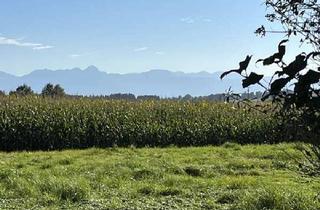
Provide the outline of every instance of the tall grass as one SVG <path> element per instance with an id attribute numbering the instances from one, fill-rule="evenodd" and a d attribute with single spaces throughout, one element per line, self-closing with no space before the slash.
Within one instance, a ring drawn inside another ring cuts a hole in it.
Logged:
<path id="1" fill-rule="evenodd" d="M 133 145 L 138 147 L 149 146 L 166 146 L 171 145 L 186 146 L 218 145 L 228 141 L 235 141 L 239 143 L 273 143 L 279 141 L 280 132 L 276 121 L 271 114 L 266 115 L 256 111 L 243 108 L 235 108 L 229 104 L 210 102 L 148 101 L 140 101 L 136 102 L 112 100 L 68 99 L 52 99 L 37 97 L 15 98 L 5 97 L 0 100 L 0 150 L 10 151 L 15 150 L 49 150 L 58 149 L 119 146 L 124 147 Z"/>

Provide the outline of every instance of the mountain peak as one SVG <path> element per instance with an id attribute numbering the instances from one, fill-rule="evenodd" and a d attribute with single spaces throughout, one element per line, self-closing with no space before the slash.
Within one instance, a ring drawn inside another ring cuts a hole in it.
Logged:
<path id="1" fill-rule="evenodd" d="M 158 69 L 153 69 L 146 72 L 147 73 L 155 73 L 166 74 L 170 73 L 168 74 L 173 73 L 173 72 L 168 71 L 170 70 Z"/>
<path id="2" fill-rule="evenodd" d="M 84 68 L 84 71 L 99 71 L 99 70 L 96 66 L 92 65 L 88 66 L 85 70 Z"/>

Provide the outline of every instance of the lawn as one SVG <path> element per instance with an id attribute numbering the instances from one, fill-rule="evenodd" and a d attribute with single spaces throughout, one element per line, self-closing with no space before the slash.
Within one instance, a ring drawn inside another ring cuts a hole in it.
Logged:
<path id="1" fill-rule="evenodd" d="M 296 144 L 258 145 L 241 146 L 236 144 L 227 143 L 220 147 L 178 148 L 174 147 L 162 149 L 146 148 L 142 149 L 130 148 L 125 149 L 119 148 L 102 149 L 70 150 L 58 152 L 30 152 L 0 153 L 0 209 L 144 209 L 244 209 L 248 210 L 263 209 L 320 209 L 320 178 L 304 176 L 299 170 L 297 159 L 302 161 L 303 157 Z"/>

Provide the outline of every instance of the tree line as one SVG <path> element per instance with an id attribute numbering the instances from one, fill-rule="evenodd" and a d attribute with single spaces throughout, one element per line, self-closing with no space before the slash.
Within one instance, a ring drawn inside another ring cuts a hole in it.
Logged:
<path id="1" fill-rule="evenodd" d="M 49 97 L 63 97 L 67 95 L 65 92 L 64 88 L 63 88 L 58 84 L 54 85 L 50 83 L 47 83 L 43 88 L 40 94 L 40 95 Z M 26 84 L 25 84 L 18 86 L 14 91 L 10 91 L 8 95 L 11 96 L 22 96 L 39 95 L 33 91 L 31 87 Z M 5 96 L 6 94 L 5 92 L 0 90 L 0 96 Z"/>
<path id="2" fill-rule="evenodd" d="M 128 100 L 153 100 L 155 101 L 163 99 L 167 100 L 186 101 L 199 101 L 203 100 L 214 101 L 228 101 L 229 94 L 222 93 L 218 94 L 213 94 L 206 96 L 194 96 L 187 94 L 183 96 L 173 97 L 162 97 L 155 95 L 139 95 L 137 96 L 133 94 L 129 93 L 119 93 L 107 95 L 90 95 L 88 96 L 67 94 L 62 86 L 58 84 L 54 85 L 55 84 L 47 83 L 43 88 L 40 94 L 33 91 L 31 87 L 25 84 L 18 86 L 14 91 L 10 91 L 7 95 L 21 97 L 25 96 L 38 95 L 45 97 L 59 98 L 63 97 L 74 98 L 80 98 L 103 99 Z M 238 95 L 240 98 L 245 99 L 256 100 L 260 100 L 262 96 L 263 92 L 257 91 L 259 92 L 246 92 Z M 0 96 L 6 96 L 7 94 L 3 91 L 0 90 Z"/>

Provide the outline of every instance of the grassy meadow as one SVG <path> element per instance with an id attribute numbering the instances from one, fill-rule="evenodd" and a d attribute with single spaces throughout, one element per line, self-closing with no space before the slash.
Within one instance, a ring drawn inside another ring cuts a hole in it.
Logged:
<path id="1" fill-rule="evenodd" d="M 78 99 L 63 98 L 56 99 L 35 96 L 31 97 L 0 97 L 0 164 L 0 209 L 222 209 L 249 210 L 264 209 L 299 210 L 320 209 L 320 178 L 309 177 L 300 172 L 299 165 L 304 159 L 297 144 L 283 142 L 284 136 L 277 120 L 272 113 L 264 113 L 233 104 L 229 104 L 205 101 L 137 101 L 90 99 L 86 98 Z"/>
<path id="2" fill-rule="evenodd" d="M 304 210 L 320 209 L 320 178 L 304 176 L 300 173 L 297 160 L 303 161 L 303 157 L 296 144 L 258 145 L 241 146 L 237 144 L 227 143 L 219 147 L 159 148 L 121 148 L 74 150 L 43 152 L 28 152 L 0 153 L 0 209 L 223 209 L 252 210 L 261 209 Z"/>

